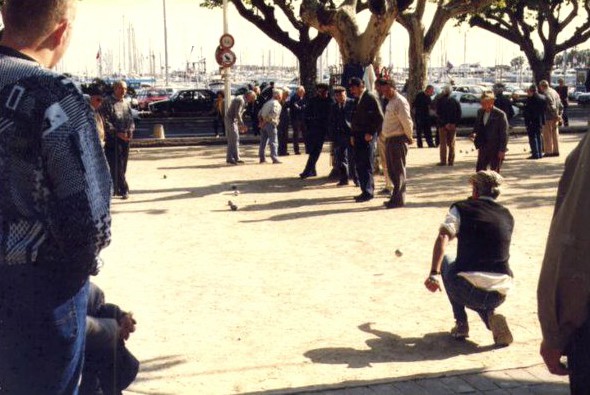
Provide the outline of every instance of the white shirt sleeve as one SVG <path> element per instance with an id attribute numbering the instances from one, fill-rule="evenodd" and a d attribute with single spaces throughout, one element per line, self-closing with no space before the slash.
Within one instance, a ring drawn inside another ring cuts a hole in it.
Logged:
<path id="1" fill-rule="evenodd" d="M 440 224 L 440 229 L 445 229 L 452 237 L 456 237 L 459 232 L 461 220 L 459 210 L 454 206 L 450 208 L 450 209 L 446 216 L 444 222 Z"/>

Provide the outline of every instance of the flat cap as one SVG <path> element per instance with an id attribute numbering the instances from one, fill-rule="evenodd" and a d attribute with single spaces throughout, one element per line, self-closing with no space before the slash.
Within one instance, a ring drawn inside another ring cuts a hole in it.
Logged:
<path id="1" fill-rule="evenodd" d="M 482 189 L 487 190 L 491 190 L 498 187 L 502 184 L 504 180 L 502 176 L 498 173 L 492 170 L 481 170 L 476 173 L 470 176 L 469 181 L 473 184 Z"/>

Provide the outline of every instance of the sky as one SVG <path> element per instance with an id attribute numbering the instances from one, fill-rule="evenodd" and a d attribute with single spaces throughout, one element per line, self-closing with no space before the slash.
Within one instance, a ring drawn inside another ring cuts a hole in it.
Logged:
<path id="1" fill-rule="evenodd" d="M 100 49 L 103 61 L 112 60 L 114 70 L 125 69 L 129 61 L 124 48 L 128 47 L 130 27 L 134 31 L 138 62 L 143 64 L 143 71 L 149 71 L 150 55 L 157 71 L 165 64 L 163 3 L 166 4 L 169 64 L 171 70 L 183 70 L 189 64 L 205 58 L 208 72 L 217 68 L 214 58 L 214 51 L 223 32 L 223 13 L 221 9 L 209 10 L 199 6 L 201 0 L 81 0 L 78 4 L 74 35 L 68 52 L 59 67 L 61 71 L 67 71 L 77 74 L 97 75 L 98 70 L 97 53 Z M 454 26 L 452 21 L 446 25 L 442 35 L 431 57 L 431 66 L 442 66 L 448 61 L 455 65 L 479 62 L 483 65 L 509 64 L 510 60 L 522 54 L 517 46 L 481 29 Z M 296 59 L 290 52 L 269 38 L 257 28 L 242 18 L 230 3 L 228 14 L 228 30 L 235 38 L 235 46 L 231 49 L 237 54 L 237 64 L 269 64 L 269 59 L 273 65 L 296 66 Z M 392 28 L 390 38 L 386 40 L 381 50 L 383 64 L 398 67 L 407 67 L 408 34 L 400 25 L 395 23 Z M 337 44 L 332 40 L 327 50 L 324 64 L 338 64 L 340 60 Z"/>

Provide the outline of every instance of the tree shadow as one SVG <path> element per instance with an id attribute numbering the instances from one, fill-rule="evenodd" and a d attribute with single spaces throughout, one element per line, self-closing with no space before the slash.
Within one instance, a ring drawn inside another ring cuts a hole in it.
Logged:
<path id="1" fill-rule="evenodd" d="M 298 191 L 304 189 L 331 188 L 332 186 L 327 184 L 333 182 L 327 178 L 319 178 L 309 179 L 304 181 L 294 177 L 283 177 L 281 178 L 274 178 L 246 181 L 241 180 L 224 182 L 214 185 L 210 185 L 197 187 L 149 189 L 132 189 L 131 194 L 132 198 L 128 200 L 119 202 L 119 204 L 128 204 L 152 202 L 160 202 L 203 197 L 216 194 L 226 194 L 231 197 L 236 189 L 242 194 L 247 193 L 286 193 Z M 143 199 L 137 197 L 148 194 L 171 194 L 175 195 L 168 196 L 164 196 L 151 199 Z"/>
<path id="2" fill-rule="evenodd" d="M 458 341 L 452 338 L 448 332 L 439 332 L 427 334 L 422 337 L 407 338 L 388 332 L 380 331 L 372 328 L 370 323 L 365 323 L 358 327 L 361 331 L 377 336 L 366 341 L 369 350 L 359 350 L 347 347 L 324 348 L 307 351 L 304 355 L 314 363 L 327 364 L 345 364 L 349 368 L 365 368 L 377 363 L 400 362 L 411 362 L 429 360 L 444 360 L 459 355 L 467 355 L 489 351 L 498 347 L 491 345 L 482 347 L 470 341 Z"/>

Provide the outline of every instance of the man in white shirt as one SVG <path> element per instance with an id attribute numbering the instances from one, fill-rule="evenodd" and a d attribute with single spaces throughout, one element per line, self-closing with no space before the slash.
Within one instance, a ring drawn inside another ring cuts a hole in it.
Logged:
<path id="1" fill-rule="evenodd" d="M 389 100 L 385 110 L 384 118 L 381 132 L 385 140 L 385 152 L 388 174 L 393 184 L 393 191 L 389 200 L 383 204 L 388 208 L 395 208 L 404 206 L 405 202 L 406 182 L 406 158 L 408 150 L 408 144 L 413 144 L 413 122 L 411 117 L 410 106 L 406 98 L 398 94 L 393 80 L 381 79 L 379 83 L 384 96 Z"/>
<path id="2" fill-rule="evenodd" d="M 270 145 L 270 155 L 273 163 L 277 164 L 281 163 L 278 158 L 278 132 L 277 127 L 279 123 L 282 106 L 281 107 L 280 100 L 282 96 L 282 91 L 278 89 L 273 90 L 273 95 L 272 99 L 265 103 L 258 114 L 261 128 L 261 136 L 259 150 L 259 157 L 260 163 L 266 162 L 265 155 L 265 151 L 267 143 Z"/>
<path id="3" fill-rule="evenodd" d="M 441 273 L 445 289 L 451 304 L 456 323 L 450 334 L 456 339 L 463 340 L 469 336 L 469 328 L 466 311 L 466 307 L 477 312 L 488 329 L 492 330 L 495 346 L 507 346 L 512 343 L 513 338 L 504 316 L 495 313 L 495 309 L 505 301 L 505 297 L 512 284 L 513 275 L 508 263 L 510 243 L 515 220 L 507 209 L 494 201 L 500 193 L 500 186 L 503 180 L 499 174 L 491 170 L 482 170 L 469 177 L 472 188 L 472 196 L 465 200 L 454 203 L 441 226 L 434 247 L 430 274 L 424 283 L 427 289 L 433 292 L 440 291 Z M 456 237 L 458 239 L 457 256 L 455 260 L 444 254 L 447 244 Z"/>

